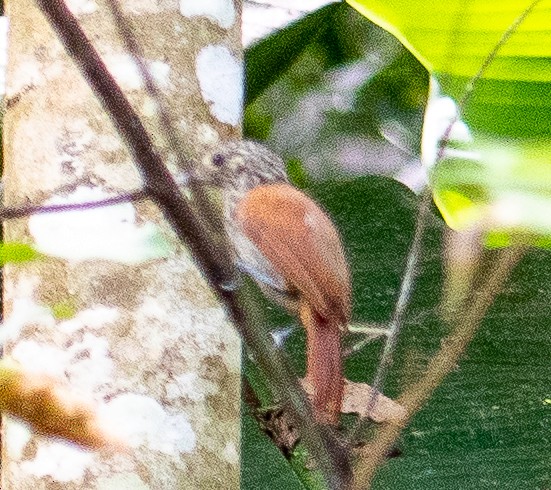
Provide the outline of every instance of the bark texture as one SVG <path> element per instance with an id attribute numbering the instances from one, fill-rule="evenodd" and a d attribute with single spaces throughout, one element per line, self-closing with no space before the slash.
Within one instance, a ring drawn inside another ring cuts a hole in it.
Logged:
<path id="1" fill-rule="evenodd" d="M 96 405 L 106 428 L 123 437 L 131 449 L 126 454 L 92 453 L 34 435 L 18 422 L 7 420 L 3 428 L 2 489 L 123 489 L 239 488 L 240 392 L 240 340 L 188 254 L 177 242 L 154 205 L 147 202 L 116 207 L 23 219 L 5 224 L 5 240 L 37 244 L 43 250 L 53 250 L 57 257 L 5 268 L 6 353 L 29 370 L 52 375 L 82 399 Z M 89 201 L 140 187 L 140 176 L 106 115 L 32 0 L 9 1 L 7 11 L 11 25 L 4 133 L 6 204 Z M 237 81 L 241 75 L 240 6 L 233 3 L 166 0 L 124 0 L 120 4 L 144 49 L 146 61 L 164 94 L 188 158 L 198 159 L 203 150 L 223 138 L 238 137 L 242 96 Z M 132 61 L 121 45 L 104 2 L 97 0 L 66 1 L 153 135 L 172 171 L 176 169 L 175 160 L 158 131 L 154 102 L 145 94 Z M 130 244 L 142 238 L 152 224 L 160 227 L 173 247 L 168 256 L 135 265 Z M 108 260 L 115 251 L 122 250 L 120 261 Z"/>

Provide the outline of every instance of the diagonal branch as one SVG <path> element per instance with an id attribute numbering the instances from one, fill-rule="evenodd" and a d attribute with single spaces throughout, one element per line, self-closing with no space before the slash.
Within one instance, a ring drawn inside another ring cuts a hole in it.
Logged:
<path id="1" fill-rule="evenodd" d="M 274 388 L 280 398 L 290 401 L 290 411 L 298 426 L 303 429 L 304 438 L 312 455 L 316 458 L 330 488 L 343 488 L 350 474 L 349 460 L 334 435 L 318 427 L 314 421 L 304 394 L 285 359 L 277 353 L 259 325 L 260 314 L 251 301 L 248 287 L 239 287 L 238 276 L 228 252 L 229 246 L 214 246 L 204 219 L 197 214 L 189 202 L 183 198 L 172 175 L 168 172 L 138 116 L 120 89 L 80 27 L 77 20 L 61 0 L 36 0 L 37 4 L 53 27 L 66 50 L 81 71 L 131 152 L 145 183 L 145 188 L 159 207 L 179 238 L 188 247 L 200 269 L 218 297 L 225 305 L 228 313 L 248 346 L 255 355 L 261 367 L 274 382 Z"/>

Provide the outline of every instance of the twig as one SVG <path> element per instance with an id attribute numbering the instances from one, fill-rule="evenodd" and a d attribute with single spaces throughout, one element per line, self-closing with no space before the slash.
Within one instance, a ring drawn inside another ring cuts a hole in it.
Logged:
<path id="1" fill-rule="evenodd" d="M 225 305 L 230 317 L 257 360 L 261 368 L 274 382 L 274 388 L 280 397 L 289 401 L 291 415 L 301 430 L 309 451 L 316 459 L 330 488 L 343 488 L 351 473 L 347 456 L 333 434 L 318 427 L 313 418 L 304 394 L 285 359 L 276 351 L 260 325 L 258 313 L 246 287 L 240 287 L 236 270 L 228 253 L 230 246 L 213 246 L 205 222 L 182 196 L 172 175 L 168 172 L 138 116 L 120 89 L 80 27 L 77 20 L 61 0 L 35 0 L 54 29 L 65 48 L 102 104 L 130 151 L 142 175 L 146 189 L 157 204 L 180 239 L 190 250 L 199 268 L 218 297 Z"/>
<path id="2" fill-rule="evenodd" d="M 143 200 L 149 197 L 147 192 L 143 190 L 137 190 L 131 192 L 122 194 L 101 200 L 81 203 L 76 203 L 53 205 L 35 205 L 16 207 L 0 207 L 0 218 L 5 220 L 21 218 L 36 214 L 40 214 L 73 211 L 79 211 L 115 205 L 128 202 L 135 202 Z"/>
<path id="3" fill-rule="evenodd" d="M 162 93 L 158 88 L 148 67 L 144 61 L 145 57 L 144 53 L 125 17 L 121 10 L 117 0 L 106 0 L 119 35 L 124 44 L 126 50 L 130 55 L 138 68 L 139 73 L 144 83 L 145 91 L 156 104 L 161 136 L 165 139 L 169 149 L 175 154 L 178 167 L 184 171 L 189 177 L 187 185 L 203 216 L 207 218 L 207 223 L 211 225 L 210 236 L 211 241 L 217 237 L 216 231 L 223 230 L 221 215 L 214 207 L 205 190 L 203 185 L 194 178 L 194 172 L 193 163 L 183 155 L 184 146 L 179 138 Z"/>
<path id="4" fill-rule="evenodd" d="M 413 240 L 408 255 L 405 269 L 394 313 L 389 326 L 389 330 L 387 338 L 373 384 L 372 396 L 370 398 L 367 412 L 369 417 L 376 404 L 379 392 L 383 385 L 388 371 L 390 367 L 405 313 L 409 304 L 414 287 L 414 283 L 418 270 L 418 263 L 420 258 L 422 245 L 422 240 L 427 221 L 427 216 L 430 210 L 431 196 L 430 192 L 424 190 L 421 200 L 416 222 Z"/>

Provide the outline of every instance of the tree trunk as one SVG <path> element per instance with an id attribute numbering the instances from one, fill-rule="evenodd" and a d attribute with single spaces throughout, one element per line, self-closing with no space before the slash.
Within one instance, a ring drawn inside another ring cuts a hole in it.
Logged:
<path id="1" fill-rule="evenodd" d="M 92 453 L 32 434 L 16 420 L 5 420 L 3 438 L 2 489 L 117 489 L 238 488 L 240 428 L 240 341 L 186 250 L 179 246 L 154 204 L 143 202 L 93 210 L 35 216 L 5 224 L 5 241 L 33 243 L 53 257 L 23 265 L 10 265 L 5 268 L 6 353 L 29 370 L 53 375 L 80 399 L 95 403 L 105 424 L 113 433 L 122 435 L 131 449 L 126 454 Z M 5 204 L 82 202 L 109 197 L 141 186 L 138 172 L 106 115 L 32 0 L 9 1 L 7 12 L 11 23 L 4 135 Z M 236 88 L 241 66 L 240 5 L 194 2 L 126 0 L 119 2 L 145 52 L 145 57 L 169 106 L 171 117 L 177 124 L 186 157 L 196 159 L 219 138 L 239 137 L 241 95 Z M 142 118 L 169 165 L 176 160 L 159 135 L 154 102 L 145 94 L 131 60 L 120 43 L 106 5 L 99 0 L 65 0 Z M 136 264 L 131 260 L 139 253 L 133 244 L 147 233 L 152 224 L 159 226 L 173 247 L 170 256 Z"/>

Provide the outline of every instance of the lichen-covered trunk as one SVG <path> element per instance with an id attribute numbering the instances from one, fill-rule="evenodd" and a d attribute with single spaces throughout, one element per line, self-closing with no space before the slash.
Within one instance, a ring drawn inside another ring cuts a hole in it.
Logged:
<path id="1" fill-rule="evenodd" d="M 126 453 L 89 452 L 35 435 L 15 420 L 5 419 L 2 441 L 2 489 L 116 489 L 239 488 L 240 400 L 240 341 L 187 251 L 179 245 L 155 205 L 146 201 L 99 209 L 33 217 L 4 224 L 5 240 L 32 243 L 49 255 L 44 260 L 4 268 L 6 353 L 28 370 L 51 375 L 73 392 L 76 398 L 95 405 L 108 430 L 123 437 L 129 448 Z M 7 4 L 11 25 L 4 133 L 5 202 L 9 205 L 95 201 L 141 187 L 140 176 L 107 116 L 32 0 L 16 0 Z M 187 158 L 196 158 L 219 138 L 240 136 L 240 2 L 206 2 L 125 0 L 119 2 L 145 51 L 145 60 L 166 100 Z M 145 93 L 131 59 L 119 40 L 107 7 L 101 0 L 66 0 L 71 9 L 152 134 L 171 170 L 175 170 L 175 158 L 159 133 L 154 103 Z M 161 229 L 172 250 L 165 256 L 136 264 L 144 237 L 150 236 L 152 225 Z"/>

